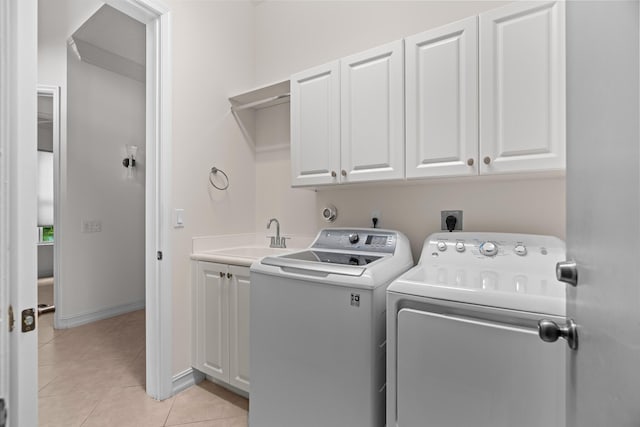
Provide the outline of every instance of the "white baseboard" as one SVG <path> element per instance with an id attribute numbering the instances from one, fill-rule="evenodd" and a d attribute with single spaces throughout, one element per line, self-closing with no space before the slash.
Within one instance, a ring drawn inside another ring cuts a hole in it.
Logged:
<path id="1" fill-rule="evenodd" d="M 245 391 L 231 385 L 223 381 L 221 381 L 206 374 L 205 378 L 209 381 L 218 385 L 236 394 L 246 398 L 248 399 L 249 397 L 249 393 Z"/>
<path id="2" fill-rule="evenodd" d="M 192 368 L 189 368 L 173 376 L 172 381 L 172 395 L 175 395 L 188 388 L 203 381 L 205 377 L 205 375 L 199 371 Z"/>
<path id="3" fill-rule="evenodd" d="M 65 329 L 74 327 L 123 314 L 145 308 L 145 300 L 135 302 L 131 303 L 99 310 L 94 312 L 84 313 L 67 317 L 58 317 L 55 327 L 59 329 Z"/>

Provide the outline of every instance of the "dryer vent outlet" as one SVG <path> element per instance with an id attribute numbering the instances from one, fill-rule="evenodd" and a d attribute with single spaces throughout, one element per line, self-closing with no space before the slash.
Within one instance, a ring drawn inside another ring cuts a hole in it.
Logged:
<path id="1" fill-rule="evenodd" d="M 442 210 L 441 213 L 441 230 L 446 231 L 463 231 L 463 210 Z M 452 224 L 453 226 L 452 230 L 451 228 Z"/>

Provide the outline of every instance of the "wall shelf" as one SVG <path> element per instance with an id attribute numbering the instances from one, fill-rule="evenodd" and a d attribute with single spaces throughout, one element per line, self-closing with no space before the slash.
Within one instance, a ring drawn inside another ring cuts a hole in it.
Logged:
<path id="1" fill-rule="evenodd" d="M 229 98 L 232 110 L 236 111 L 249 110 L 256 110 L 288 102 L 290 98 L 290 80 L 286 80 L 260 87 L 244 93 L 238 94 Z"/>
<path id="2" fill-rule="evenodd" d="M 239 126 L 246 140 L 254 150 L 256 149 L 255 138 L 255 113 L 259 110 L 281 104 L 290 102 L 290 80 L 284 80 L 229 97 L 229 101 L 231 104 L 231 112 Z"/>

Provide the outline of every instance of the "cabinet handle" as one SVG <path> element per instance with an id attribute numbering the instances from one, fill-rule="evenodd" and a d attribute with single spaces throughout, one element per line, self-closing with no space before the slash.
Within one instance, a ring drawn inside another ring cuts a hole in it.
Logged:
<path id="1" fill-rule="evenodd" d="M 489 165 L 491 162 L 491 158 L 488 156 L 487 155 L 484 159 L 484 163 L 487 165 Z"/>
<path id="2" fill-rule="evenodd" d="M 344 168 L 341 172 L 341 175 L 346 177 L 347 175 L 346 169 L 345 171 Z"/>
<path id="3" fill-rule="evenodd" d="M 334 171 L 331 171 L 331 175 L 334 179 L 337 175 L 338 174 Z"/>
<path id="4" fill-rule="evenodd" d="M 224 272 L 219 272 L 219 276 L 222 278 L 224 278 L 225 274 Z"/>
<path id="5" fill-rule="evenodd" d="M 474 159 L 473 158 L 469 158 L 467 161 L 467 165 L 469 166 L 473 166 L 474 162 Z"/>
<path id="6" fill-rule="evenodd" d="M 232 277 L 232 273 L 228 273 L 226 274 L 227 278 L 231 278 Z"/>

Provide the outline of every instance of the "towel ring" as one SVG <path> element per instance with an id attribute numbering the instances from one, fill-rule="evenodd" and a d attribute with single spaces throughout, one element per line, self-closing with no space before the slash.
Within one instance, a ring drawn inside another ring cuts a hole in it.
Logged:
<path id="1" fill-rule="evenodd" d="M 226 190 L 229 186 L 229 179 L 226 173 L 222 170 L 215 167 L 212 167 L 210 171 L 209 178 L 209 180 L 212 186 L 217 189 L 222 191 Z M 215 184 L 213 178 L 219 171 L 224 177 L 226 182 L 226 184 L 221 187 Z"/>

